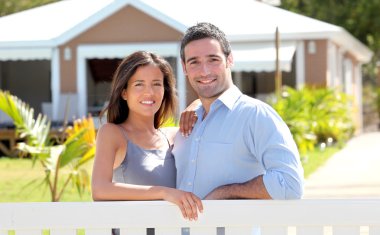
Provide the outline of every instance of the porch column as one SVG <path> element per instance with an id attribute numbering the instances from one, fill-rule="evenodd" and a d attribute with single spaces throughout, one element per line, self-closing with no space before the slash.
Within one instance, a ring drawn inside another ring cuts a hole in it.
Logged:
<path id="1" fill-rule="evenodd" d="M 177 72 L 177 87 L 179 103 L 179 112 L 183 111 L 186 107 L 187 92 L 186 89 L 186 80 L 185 76 L 183 72 L 182 65 L 181 61 L 180 54 L 177 54 L 177 64 L 176 68 Z M 178 49 L 177 51 L 179 52 L 180 50 Z"/>
<path id="2" fill-rule="evenodd" d="M 305 50 L 304 41 L 299 41 L 298 43 L 297 41 L 296 54 L 296 87 L 298 90 L 302 88 L 305 84 Z"/>
<path id="3" fill-rule="evenodd" d="M 353 64 L 351 60 L 347 58 L 344 61 L 344 92 L 349 95 L 352 95 L 353 93 Z"/>
<path id="4" fill-rule="evenodd" d="M 83 48 L 79 47 L 77 49 L 77 61 L 76 65 L 77 69 L 77 80 L 76 78 L 77 86 L 77 93 L 78 99 L 77 108 L 78 116 L 81 117 L 85 117 L 87 114 L 87 88 L 86 67 L 86 60 L 87 58 L 85 54 L 86 53 Z"/>
<path id="5" fill-rule="evenodd" d="M 56 47 L 52 49 L 51 66 L 51 90 L 52 98 L 51 96 L 52 102 L 52 120 L 57 122 L 58 118 L 59 109 L 60 89 L 60 64 L 59 49 L 60 48 Z"/>

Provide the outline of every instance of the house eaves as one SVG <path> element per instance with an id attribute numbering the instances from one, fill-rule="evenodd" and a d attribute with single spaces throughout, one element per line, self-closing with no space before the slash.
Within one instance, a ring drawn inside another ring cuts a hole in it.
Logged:
<path id="1" fill-rule="evenodd" d="M 71 40 L 90 28 L 102 21 L 124 7 L 129 5 L 138 9 L 167 24 L 180 32 L 184 32 L 188 27 L 170 19 L 165 15 L 141 1 L 135 0 L 65 0 L 24 11 L 0 18 L 0 29 L 2 33 L 0 36 L 0 48 L 21 47 L 40 47 L 44 48 L 49 47 L 57 47 Z"/>
<path id="2" fill-rule="evenodd" d="M 275 30 L 278 26 L 281 40 L 297 41 L 301 40 L 330 39 L 349 51 L 363 63 L 368 62 L 372 55 L 370 50 L 345 30 L 340 27 L 294 13 L 253 0 L 239 0 L 223 2 L 216 0 L 194 0 L 190 1 L 184 0 L 98 0 L 65 0 L 43 6 L 0 18 L 0 48 L 21 48 L 25 47 L 44 48 L 53 48 L 64 44 L 128 5 L 136 8 L 184 34 L 188 27 L 200 22 L 208 21 L 218 26 L 224 31 L 231 42 L 258 41 L 274 41 Z"/>
<path id="3" fill-rule="evenodd" d="M 169 0 L 140 0 L 165 15 L 172 20 L 165 23 L 176 21 L 179 24 L 188 27 L 200 22 L 211 22 L 219 27 L 224 31 L 231 42 L 242 42 L 246 41 L 255 42 L 274 41 L 276 28 L 279 29 L 281 40 L 290 41 L 311 40 L 324 39 L 331 40 L 340 46 L 344 50 L 350 51 L 361 63 L 366 63 L 372 58 L 372 52 L 362 43 L 341 27 L 298 14 L 276 7 L 271 6 L 254 0 L 238 0 L 225 2 L 221 2 L 217 0 L 191 0 L 193 1 L 179 0 L 175 1 Z"/>

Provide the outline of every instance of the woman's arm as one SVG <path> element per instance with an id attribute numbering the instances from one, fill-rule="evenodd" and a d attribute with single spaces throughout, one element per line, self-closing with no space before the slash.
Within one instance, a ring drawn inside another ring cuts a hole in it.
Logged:
<path id="1" fill-rule="evenodd" d="M 92 176 L 92 196 L 95 201 L 108 200 L 167 200 L 179 206 L 184 217 L 192 220 L 197 218 L 197 212 L 203 210 L 201 200 L 193 194 L 175 189 L 161 186 L 148 186 L 118 183 L 112 182 L 113 171 L 115 159 L 119 156 L 125 156 L 127 146 L 123 135 L 119 128 L 115 125 L 109 123 L 102 126 L 98 131 L 96 142 L 96 151 Z"/>

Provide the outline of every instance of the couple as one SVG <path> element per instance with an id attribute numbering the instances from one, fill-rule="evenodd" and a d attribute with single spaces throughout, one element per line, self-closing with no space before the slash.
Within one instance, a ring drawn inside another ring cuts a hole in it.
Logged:
<path id="1" fill-rule="evenodd" d="M 106 109 L 108 122 L 99 129 L 97 136 L 97 146 L 92 179 L 92 191 L 94 200 L 166 200 L 176 204 L 180 209 L 184 217 L 190 220 L 197 220 L 198 212 L 202 212 L 202 199 L 298 199 L 302 197 L 303 189 L 303 171 L 295 143 L 287 126 L 273 109 L 264 103 L 244 95 L 232 82 L 231 68 L 234 64 L 230 45 L 224 33 L 211 23 L 199 23 L 186 31 L 181 43 L 181 59 L 184 73 L 198 96 L 202 105 L 193 105 L 197 116 L 191 135 L 177 133 L 177 128 L 160 128 L 164 120 L 174 114 L 176 99 L 173 73 L 169 64 L 159 56 L 148 52 L 136 52 L 123 60 L 114 75 L 110 101 Z M 185 113 L 188 121 L 184 121 L 184 126 L 193 126 L 189 113 Z"/>

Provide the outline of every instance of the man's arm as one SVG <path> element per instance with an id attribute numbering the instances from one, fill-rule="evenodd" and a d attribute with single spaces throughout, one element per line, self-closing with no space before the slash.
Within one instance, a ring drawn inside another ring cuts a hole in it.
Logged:
<path id="1" fill-rule="evenodd" d="M 263 181 L 263 175 L 261 175 L 248 181 L 243 183 L 232 184 L 221 186 L 215 189 L 207 195 L 204 199 L 207 200 L 230 199 L 272 199 L 267 191 Z"/>
<path id="2" fill-rule="evenodd" d="M 287 126 L 274 110 L 267 106 L 263 106 L 257 115 L 249 122 L 249 126 L 244 130 L 251 130 L 243 132 L 243 137 L 252 154 L 262 165 L 265 170 L 265 173 L 243 183 L 236 183 L 217 187 L 206 196 L 205 199 L 235 199 L 239 198 L 254 199 L 301 199 L 303 192 L 303 169 L 299 157 L 297 147 Z"/>

